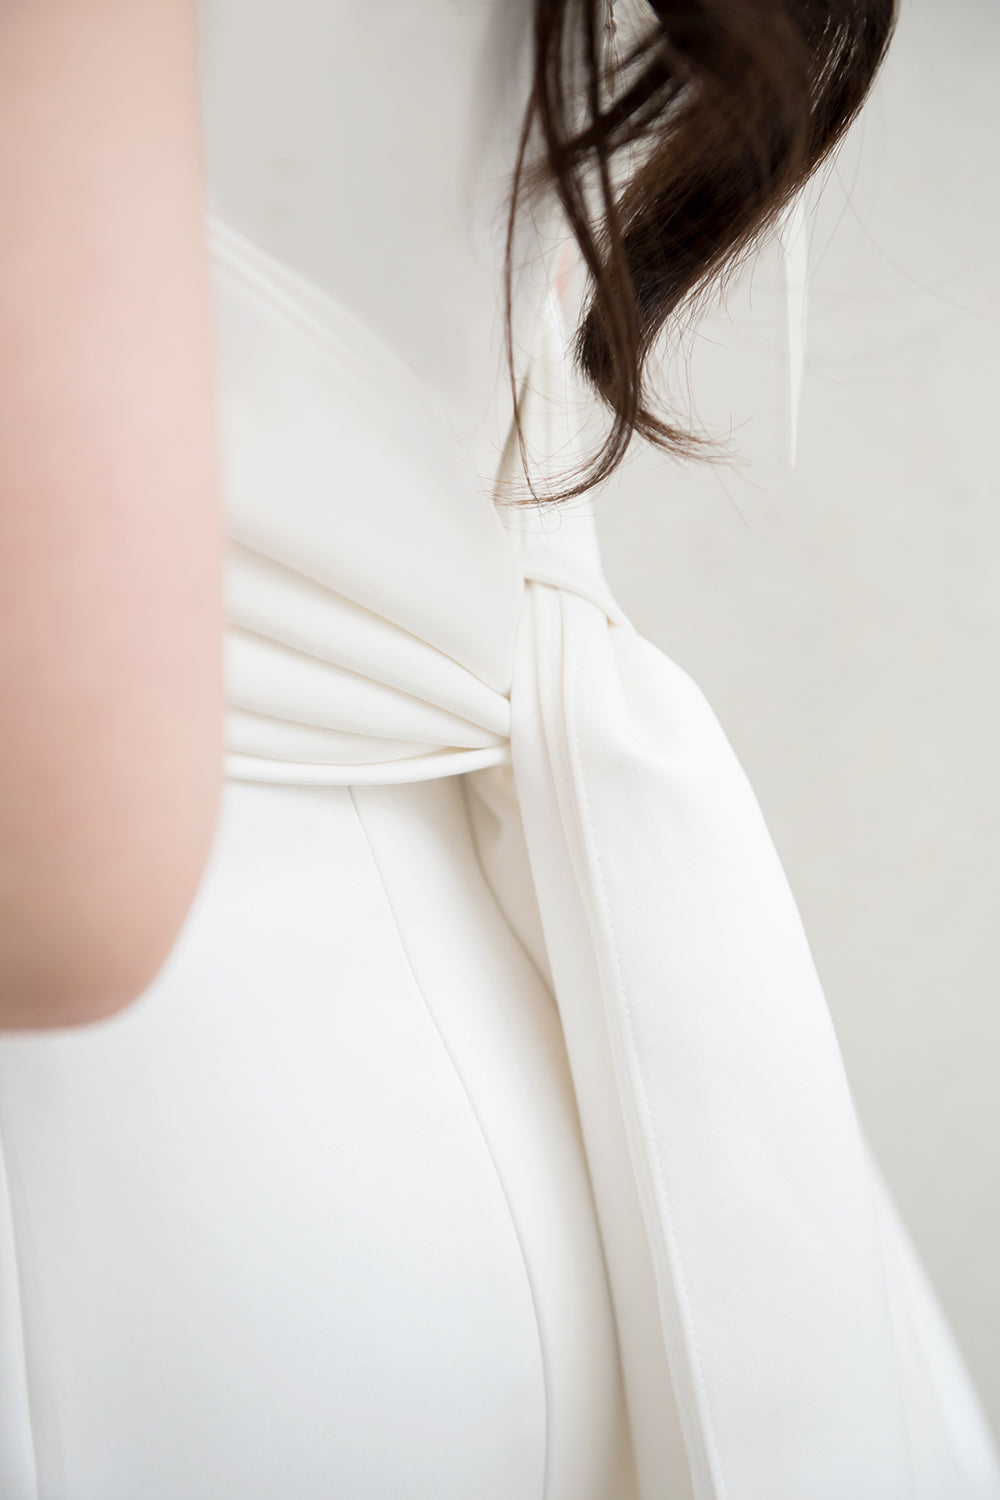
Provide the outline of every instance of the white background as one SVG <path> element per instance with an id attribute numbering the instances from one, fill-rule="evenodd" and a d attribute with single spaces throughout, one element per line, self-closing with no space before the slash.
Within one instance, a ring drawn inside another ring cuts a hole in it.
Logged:
<path id="1" fill-rule="evenodd" d="M 1000 6 L 993 0 L 904 0 L 897 35 L 873 97 L 825 181 L 812 191 L 808 337 L 797 465 L 788 470 L 787 342 L 780 260 L 772 247 L 730 291 L 725 310 L 713 309 L 694 345 L 689 379 L 666 367 L 658 383 L 715 430 L 731 426 L 747 465 L 736 471 L 673 465 L 642 451 L 596 501 L 608 581 L 638 627 L 699 680 L 750 775 L 800 904 L 865 1125 L 972 1369 L 996 1430 L 1000 1428 L 1000 501 Z"/>

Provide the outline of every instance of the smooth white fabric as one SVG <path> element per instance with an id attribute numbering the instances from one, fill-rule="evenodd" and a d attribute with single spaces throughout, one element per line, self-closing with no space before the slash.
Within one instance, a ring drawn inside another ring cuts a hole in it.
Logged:
<path id="1" fill-rule="evenodd" d="M 463 311 L 451 325 L 447 284 L 415 310 L 329 236 L 338 208 L 320 188 L 378 162 L 378 131 L 343 164 L 312 110 L 351 111 L 323 87 L 333 66 L 347 87 L 407 90 L 446 37 L 463 34 L 441 77 L 476 82 L 506 8 L 389 2 L 378 14 L 312 0 L 215 0 L 206 9 L 209 151 L 216 214 L 210 222 L 227 503 L 227 777 L 220 828 L 201 892 L 169 963 L 142 1002 L 109 1024 L 59 1035 L 0 1038 L 0 1494 L 7 1500 L 274 1500 L 469 1500 L 999 1500 L 1000 1471 L 975 1395 L 865 1144 L 797 912 L 752 794 L 716 720 L 691 679 L 637 633 L 606 587 L 587 504 L 554 513 L 497 505 L 472 483 L 508 420 L 493 355 L 477 335 L 498 292 L 495 237 L 468 243 L 460 204 L 435 179 L 411 252 L 449 270 Z M 522 357 L 524 412 L 531 453 L 558 468 L 572 454 L 577 405 L 556 304 L 542 294 Z M 409 144 L 417 163 L 456 101 L 432 95 Z M 268 69 L 303 86 L 260 96 Z M 506 442 L 499 478 L 517 472 L 517 444 Z"/>
<path id="2" fill-rule="evenodd" d="M 367 514 L 352 518 L 350 542 L 320 555 L 306 467 L 279 519 L 266 502 L 250 506 L 253 482 L 267 495 L 272 479 L 259 460 L 241 488 L 240 538 L 334 591 L 395 627 L 362 664 L 359 646 L 372 622 L 303 641 L 303 612 L 278 622 L 277 590 L 269 591 L 268 633 L 360 675 L 317 690 L 285 671 L 276 676 L 270 711 L 312 722 L 327 705 L 404 753 L 410 764 L 368 763 L 371 777 L 438 776 L 469 755 L 496 763 L 469 773 L 473 797 L 484 783 L 494 818 L 518 819 L 528 861 L 483 858 L 500 900 L 523 903 L 529 869 L 541 919 L 528 916 L 525 938 L 558 998 L 616 1304 L 643 1495 L 678 1494 L 674 1401 L 687 1450 L 692 1494 L 701 1497 L 985 1497 L 999 1493 L 994 1454 L 965 1377 L 870 1163 L 797 911 L 750 789 L 710 708 L 685 674 L 635 632 L 605 586 L 587 508 L 551 516 L 526 508 L 471 514 L 444 544 L 467 549 L 461 565 L 445 557 L 433 597 L 414 597 L 409 548 L 387 604 L 390 567 Z M 548 302 L 522 395 L 530 449 L 569 458 L 576 393 L 568 375 L 555 302 Z M 296 763 L 298 725 L 284 724 L 263 775 L 335 783 L 357 777 L 338 741 L 327 764 Z M 272 380 L 267 426 L 283 433 L 296 421 L 295 451 L 313 466 L 314 443 L 332 438 L 312 432 L 304 392 Z M 304 330 L 276 324 L 269 310 L 257 329 L 266 346 L 240 352 L 245 372 L 307 367 L 280 344 L 303 341 Z M 372 674 L 392 696 L 377 724 L 347 694 L 369 692 Z M 233 755 L 232 774 L 256 776 L 260 760 Z M 237 404 L 261 421 L 261 392 Z M 510 757 L 506 809 L 496 783 Z M 238 245 L 221 232 L 234 271 Z M 330 338 L 340 315 L 326 308 Z M 444 493 L 424 501 L 424 519 Z M 420 622 L 399 638 L 403 618 Z M 244 337 L 252 320 L 235 315 Z"/>
<path id="3" fill-rule="evenodd" d="M 665 1492 L 657 1407 L 667 1401 L 661 1351 L 641 1347 L 650 1318 L 657 1321 L 680 1415 L 696 1500 L 835 1500 L 839 1497 L 990 1496 L 1000 1495 L 1000 1469 L 975 1396 L 859 1128 L 835 1036 L 798 914 L 753 794 L 714 715 L 694 683 L 619 616 L 580 594 L 572 578 L 532 590 L 519 633 L 512 700 L 512 749 L 520 806 L 587 1146 L 618 1313 L 643 1495 Z M 630 1214 L 641 1221 L 653 1264 L 637 1277 Z"/>
<path id="4" fill-rule="evenodd" d="M 418 736 L 483 737 L 493 758 L 509 743 L 509 701 L 485 676 L 506 687 L 523 582 L 489 508 L 460 523 L 467 496 L 448 443 L 388 349 L 367 386 L 358 377 L 365 341 L 333 312 L 326 326 L 287 316 L 291 277 L 230 231 L 213 229 L 230 530 L 226 658 L 232 768 L 211 863 L 187 925 L 162 975 L 138 1004 L 108 1024 L 57 1034 L 0 1037 L 0 1141 L 6 1178 L 0 1204 L 0 1378 L 4 1383 L 3 1500 L 199 1500 L 310 1497 L 597 1500 L 634 1493 L 612 1309 L 564 1044 L 552 995 L 483 877 L 461 776 Z M 271 758 L 262 781 L 239 736 L 260 720 L 275 734 L 270 753 L 297 754 L 300 731 L 325 727 L 358 759 L 321 785 L 298 763 Z M 486 600 L 506 634 L 461 644 L 471 612 Z M 492 592 L 464 575 L 463 560 L 492 558 Z M 441 596 L 434 548 L 450 560 L 453 595 Z M 366 419 L 394 436 L 388 445 L 357 441 Z M 332 585 L 345 578 L 381 612 L 353 604 Z M 389 755 L 363 762 L 371 733 Z M 403 758 L 416 749 L 417 782 Z M 385 547 L 397 521 L 401 547 Z"/>

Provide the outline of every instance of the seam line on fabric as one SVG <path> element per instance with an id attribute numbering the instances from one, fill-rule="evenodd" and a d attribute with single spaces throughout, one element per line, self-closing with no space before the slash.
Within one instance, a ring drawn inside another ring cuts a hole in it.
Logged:
<path id="1" fill-rule="evenodd" d="M 549 1500 L 550 1478 L 550 1457 L 549 1427 L 551 1404 L 551 1373 L 543 1336 L 538 1292 L 520 1228 L 503 1175 L 499 1169 L 492 1146 L 461 1069 L 427 998 L 408 945 L 405 940 L 371 836 L 353 786 L 347 786 L 351 801 L 378 877 L 380 887 L 407 967 L 443 1049 L 450 1061 L 476 1124 L 509 1214 L 530 1294 L 540 1357 L 544 1403 L 544 1446 L 542 1500 Z"/>

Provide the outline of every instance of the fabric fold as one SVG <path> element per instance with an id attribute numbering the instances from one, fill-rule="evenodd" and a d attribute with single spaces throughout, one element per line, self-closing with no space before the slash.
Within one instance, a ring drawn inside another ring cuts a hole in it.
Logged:
<path id="1" fill-rule="evenodd" d="M 511 433 L 491 505 L 468 492 L 448 434 L 394 354 L 229 229 L 217 225 L 213 245 L 218 280 L 230 539 L 227 598 L 228 776 L 266 782 L 361 786 L 463 774 L 472 830 L 498 905 L 553 992 L 561 1020 L 613 1301 L 642 1500 L 1000 1500 L 1000 1462 L 959 1353 L 867 1147 L 799 913 L 755 797 L 717 718 L 688 674 L 638 633 L 607 587 L 590 508 L 505 505 L 521 456 Z M 548 466 L 580 456 L 574 425 L 590 404 L 573 386 L 567 338 L 553 297 L 542 316 L 520 402 L 527 450 Z M 357 424 L 372 437 L 368 447 L 340 441 Z M 349 468 L 343 452 L 371 455 Z"/>
<path id="2" fill-rule="evenodd" d="M 710 709 L 684 674 L 639 637 L 608 624 L 590 601 L 538 584 L 526 614 L 513 694 L 512 759 L 545 934 L 599 1205 L 611 1194 L 611 1218 L 619 1219 L 623 1174 L 629 1174 L 650 1249 L 657 1305 L 635 1308 L 631 1255 L 618 1262 L 612 1233 L 607 1250 L 623 1328 L 646 1315 L 659 1321 L 698 1499 L 905 1499 L 914 1491 L 871 1184 L 836 1040 L 791 896 L 751 792 Z M 571 924 L 562 892 L 552 893 L 551 811 L 551 787 L 578 897 Z M 607 1094 L 620 1114 L 628 1161 L 607 1152 Z M 582 992 L 575 978 L 581 950 L 588 954 L 594 980 Z"/>
<path id="3" fill-rule="evenodd" d="M 596 573 L 581 590 L 577 560 L 592 517 L 547 517 L 521 510 L 517 533 L 532 564 L 518 635 L 511 699 L 511 755 L 527 850 L 577 1097 L 616 1310 L 643 1500 L 677 1500 L 664 1486 L 663 1443 L 669 1441 L 670 1381 L 696 1500 L 996 1500 L 1000 1473 L 982 1413 L 957 1357 L 941 1364 L 935 1400 L 927 1401 L 920 1332 L 943 1326 L 926 1281 L 900 1272 L 918 1262 L 870 1161 L 829 1013 L 795 903 L 755 797 L 717 719 L 692 679 L 630 625 Z M 566 450 L 544 431 L 554 412 L 567 409 L 558 325 L 553 321 L 528 394 L 542 451 Z"/>

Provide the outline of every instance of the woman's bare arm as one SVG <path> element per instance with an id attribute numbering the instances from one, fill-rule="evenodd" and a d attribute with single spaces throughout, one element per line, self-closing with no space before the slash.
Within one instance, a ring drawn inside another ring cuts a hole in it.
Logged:
<path id="1" fill-rule="evenodd" d="M 0 0 L 0 736 L 0 1027 L 49 1026 L 98 1019 L 135 999 L 156 975 L 179 932 L 203 873 L 217 816 L 221 752 L 221 507 L 216 459 L 209 302 L 203 240 L 195 0 Z"/>

